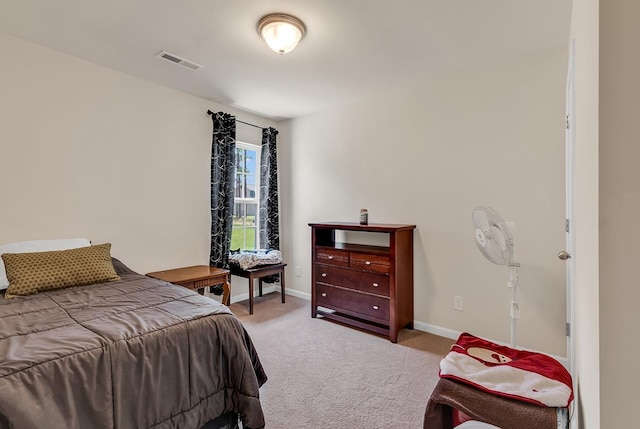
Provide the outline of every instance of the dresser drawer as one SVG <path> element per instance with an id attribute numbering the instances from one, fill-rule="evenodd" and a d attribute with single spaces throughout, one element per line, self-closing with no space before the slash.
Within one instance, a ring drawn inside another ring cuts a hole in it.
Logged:
<path id="1" fill-rule="evenodd" d="M 388 256 L 369 254 L 363 253 L 351 252 L 350 257 L 350 267 L 354 269 L 385 274 L 389 274 L 390 261 Z"/>
<path id="2" fill-rule="evenodd" d="M 344 250 L 327 248 L 316 248 L 316 262 L 323 264 L 338 266 L 349 266 L 349 252 Z"/>
<path id="3" fill-rule="evenodd" d="M 353 315 L 358 315 L 359 317 L 385 324 L 389 323 L 390 306 L 388 298 L 361 293 L 354 291 L 322 284 L 316 282 L 316 305 L 323 306 L 332 309 L 341 310 Z"/>
<path id="4" fill-rule="evenodd" d="M 346 268 L 335 267 L 317 264 L 315 269 L 316 277 L 315 281 L 331 285 L 335 285 L 356 290 L 382 295 L 388 297 L 389 295 L 389 275 L 371 273 L 353 270 Z"/>

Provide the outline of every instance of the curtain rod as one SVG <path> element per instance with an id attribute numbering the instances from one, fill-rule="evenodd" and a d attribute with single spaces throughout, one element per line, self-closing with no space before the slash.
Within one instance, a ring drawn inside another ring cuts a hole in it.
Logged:
<path id="1" fill-rule="evenodd" d="M 250 126 L 261 129 L 265 128 L 254 124 L 253 124 L 236 119 L 236 123 L 237 122 Z M 208 110 L 207 113 L 209 115 L 214 115 L 215 113 L 210 110 Z"/>
<path id="2" fill-rule="evenodd" d="M 246 122 L 239 120 L 236 119 L 236 123 L 237 122 L 250 126 L 261 129 L 263 129 L 266 127 L 263 127 Z"/>

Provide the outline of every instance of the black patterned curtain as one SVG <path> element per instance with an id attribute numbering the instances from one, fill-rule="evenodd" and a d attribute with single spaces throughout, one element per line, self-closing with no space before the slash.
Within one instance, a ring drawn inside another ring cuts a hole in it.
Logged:
<path id="1" fill-rule="evenodd" d="M 212 117 L 213 123 L 212 153 L 211 160 L 211 245 L 209 265 L 220 268 L 229 268 L 229 255 L 232 231 L 232 219 L 234 199 L 234 181 L 236 157 L 236 120 L 234 116 L 222 112 L 214 113 L 209 111 Z"/>
<path id="2" fill-rule="evenodd" d="M 262 248 L 267 249 L 280 250 L 279 241 L 279 216 L 277 158 L 276 137 L 279 132 L 275 129 L 270 127 L 262 129 L 262 140 L 260 178 L 259 213 L 259 234 L 260 244 Z"/>

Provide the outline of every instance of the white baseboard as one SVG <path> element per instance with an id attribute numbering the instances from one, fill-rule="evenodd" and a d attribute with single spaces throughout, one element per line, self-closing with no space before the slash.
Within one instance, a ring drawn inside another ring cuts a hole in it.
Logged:
<path id="1" fill-rule="evenodd" d="M 297 290 L 291 289 L 286 289 L 285 294 L 295 296 L 303 299 L 310 300 L 311 298 L 310 293 L 302 292 Z M 266 294 L 276 292 L 280 293 L 281 289 L 279 285 L 273 285 L 267 286 L 263 285 L 263 295 Z M 249 299 L 249 292 L 237 295 L 231 295 L 231 303 L 247 300 Z M 254 287 L 254 296 L 257 296 L 257 291 Z"/>
<path id="2" fill-rule="evenodd" d="M 457 340 L 459 336 L 462 332 L 418 321 L 414 321 L 414 329 L 418 330 L 450 339 Z M 544 352 L 540 352 L 533 350 L 529 350 L 536 352 L 545 354 L 553 358 L 562 364 L 566 368 L 568 368 L 568 362 L 566 357 L 559 356 Z M 488 338 L 484 338 L 487 340 L 494 343 L 506 346 L 510 346 L 509 344 L 499 341 Z"/>
<path id="3" fill-rule="evenodd" d="M 285 295 L 291 295 L 299 298 L 311 301 L 311 294 L 306 292 L 302 292 L 294 289 L 286 289 Z"/>
<path id="4" fill-rule="evenodd" d="M 455 330 L 419 321 L 414 321 L 414 329 L 453 340 L 457 340 L 462 332 Z M 300 291 L 293 289 L 286 289 L 286 295 L 290 295 L 307 300 L 311 299 L 310 293 Z M 263 287 L 263 294 L 276 292 L 280 293 L 280 285 L 273 285 L 271 286 Z M 248 291 L 247 293 L 234 296 L 231 297 L 231 303 L 249 299 Z M 566 357 L 557 356 L 552 354 L 541 352 L 550 356 L 560 362 L 566 368 L 568 364 Z M 499 341 L 487 338 L 484 339 L 500 345 L 509 346 L 509 344 Z"/>
<path id="5" fill-rule="evenodd" d="M 457 340 L 461 332 L 446 328 L 418 321 L 414 321 L 414 329 L 425 332 L 435 335 L 450 339 Z"/>
<path id="6" fill-rule="evenodd" d="M 236 295 L 232 295 L 230 299 L 231 303 L 247 300 L 249 299 L 249 294 L 247 291 L 247 293 Z M 265 286 L 263 283 L 263 295 L 277 291 L 279 292 L 280 291 L 280 287 L 275 285 Z M 254 296 L 257 296 L 258 293 L 257 288 L 254 288 Z"/>

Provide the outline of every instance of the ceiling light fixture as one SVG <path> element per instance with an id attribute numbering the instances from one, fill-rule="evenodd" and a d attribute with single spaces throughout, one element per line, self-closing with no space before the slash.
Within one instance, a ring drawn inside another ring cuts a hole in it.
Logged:
<path id="1" fill-rule="evenodd" d="M 293 50 L 304 36 L 306 32 L 306 28 L 303 22 L 299 19 L 291 15 L 279 13 L 273 13 L 262 17 L 258 23 L 257 30 L 270 48 L 281 55 L 289 52 Z"/>

